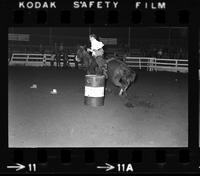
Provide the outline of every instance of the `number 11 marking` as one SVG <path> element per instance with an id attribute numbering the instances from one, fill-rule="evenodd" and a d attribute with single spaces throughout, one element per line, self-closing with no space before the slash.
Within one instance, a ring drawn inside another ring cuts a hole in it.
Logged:
<path id="1" fill-rule="evenodd" d="M 32 166 L 33 168 L 33 172 L 37 171 L 36 170 L 36 164 L 30 164 L 29 165 L 28 164 L 29 168 L 30 173 L 32 170 Z"/>

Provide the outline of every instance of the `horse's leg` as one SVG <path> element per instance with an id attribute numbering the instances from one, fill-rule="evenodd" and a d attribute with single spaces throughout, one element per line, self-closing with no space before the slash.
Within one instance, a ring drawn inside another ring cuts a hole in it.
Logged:
<path id="1" fill-rule="evenodd" d="M 102 71 L 103 72 L 101 67 L 98 67 L 99 73 L 97 74 L 102 75 Z"/>
<path id="2" fill-rule="evenodd" d="M 130 87 L 131 83 L 133 83 L 135 79 L 135 74 L 131 75 L 130 75 L 124 79 L 123 78 L 124 90 L 123 92 L 126 93 L 126 92 L 129 87 Z M 128 94 L 126 94 L 126 95 L 127 95 Z"/>
<path id="3" fill-rule="evenodd" d="M 124 95 L 127 96 L 126 90 L 127 90 L 130 84 L 130 82 L 126 80 L 123 80 L 122 83 L 122 91 L 123 89 L 122 94 L 126 94 Z"/>
<path id="4" fill-rule="evenodd" d="M 95 74 L 100 75 L 101 75 L 101 70 L 98 65 L 96 68 L 95 66 Z"/>
<path id="5" fill-rule="evenodd" d="M 117 87 L 121 87 L 120 88 L 119 96 L 121 96 L 123 92 L 123 86 L 120 82 L 120 76 L 119 75 L 115 76 L 115 78 L 113 80 L 114 85 L 119 86 Z"/>
<path id="6" fill-rule="evenodd" d="M 124 91 L 121 87 L 119 94 L 120 97 L 123 93 Z"/>
<path id="7" fill-rule="evenodd" d="M 88 69 L 86 70 L 88 70 L 88 74 L 95 74 L 94 69 L 91 65 L 90 65 Z"/>
<path id="8" fill-rule="evenodd" d="M 126 91 L 127 87 L 124 89 L 123 90 L 122 94 L 126 96 L 127 96 L 127 92 Z"/>
<path id="9" fill-rule="evenodd" d="M 108 74 L 107 70 L 104 69 L 103 71 L 103 75 L 104 74 L 106 79 L 108 79 Z"/>
<path id="10" fill-rule="evenodd" d="M 126 92 L 130 84 L 129 82 L 125 87 L 124 90 L 124 92 Z"/>
<path id="11" fill-rule="evenodd" d="M 98 67 L 96 66 L 93 67 L 93 72 L 94 74 L 98 74 Z"/>
<path id="12" fill-rule="evenodd" d="M 92 74 L 96 74 L 96 70 L 94 66 L 91 67 L 91 72 Z"/>

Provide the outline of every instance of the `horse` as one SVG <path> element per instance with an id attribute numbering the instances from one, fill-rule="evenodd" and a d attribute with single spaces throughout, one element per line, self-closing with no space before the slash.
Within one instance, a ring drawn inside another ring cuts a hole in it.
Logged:
<path id="1" fill-rule="evenodd" d="M 77 51 L 76 55 L 75 60 L 77 63 L 81 62 L 82 64 L 82 66 L 86 68 L 87 74 L 97 74 L 98 65 L 95 60 L 86 50 L 86 46 L 79 46 L 77 50 Z"/>
<path id="2" fill-rule="evenodd" d="M 130 86 L 135 80 L 136 76 L 136 73 L 127 66 L 124 62 L 119 60 L 114 57 L 112 57 L 107 60 L 106 59 L 107 65 L 107 75 L 109 80 L 116 86 L 120 88 L 119 95 L 119 96 L 126 95 L 127 95 L 127 90 Z M 85 47 L 81 46 L 80 46 L 77 51 L 76 57 L 75 58 L 77 62 L 81 62 L 85 63 L 85 66 L 88 67 L 93 67 L 90 63 L 96 62 L 94 57 L 92 56 L 87 52 Z M 95 67 L 94 70 L 94 74 L 98 74 L 98 70 L 96 67 L 98 67 L 97 63 Z"/>

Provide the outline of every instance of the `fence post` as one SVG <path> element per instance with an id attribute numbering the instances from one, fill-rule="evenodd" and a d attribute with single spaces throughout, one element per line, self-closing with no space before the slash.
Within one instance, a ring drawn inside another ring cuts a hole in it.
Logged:
<path id="1" fill-rule="evenodd" d="M 141 58 L 139 58 L 139 67 L 141 70 Z"/>
<path id="2" fill-rule="evenodd" d="M 46 64 L 46 54 L 43 54 L 43 66 L 47 65 Z"/>
<path id="3" fill-rule="evenodd" d="M 154 58 L 155 63 L 154 61 L 155 65 L 154 63 L 154 69 L 157 73 L 157 58 Z"/>
<path id="4" fill-rule="evenodd" d="M 146 67 L 147 71 L 150 71 L 151 67 L 150 66 L 150 58 L 148 58 L 146 63 Z"/>
<path id="5" fill-rule="evenodd" d="M 25 61 L 25 66 L 28 65 L 29 55 L 30 54 L 27 54 L 26 63 Z"/>
<path id="6" fill-rule="evenodd" d="M 151 71 L 154 71 L 154 58 L 150 58 L 151 66 Z"/>
<path id="7" fill-rule="evenodd" d="M 154 71 L 155 71 L 155 59 L 153 58 L 151 58 L 151 67 L 152 65 L 151 70 Z"/>
<path id="8" fill-rule="evenodd" d="M 176 72 L 178 72 L 178 60 L 177 59 L 175 60 L 176 64 Z"/>
<path id="9" fill-rule="evenodd" d="M 148 67 L 149 71 L 152 71 L 152 59 L 151 58 L 147 59 L 149 60 L 149 69 Z"/>

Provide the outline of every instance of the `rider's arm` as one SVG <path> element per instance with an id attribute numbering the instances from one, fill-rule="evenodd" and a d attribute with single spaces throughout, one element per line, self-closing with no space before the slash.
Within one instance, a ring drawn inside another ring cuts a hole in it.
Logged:
<path id="1" fill-rule="evenodd" d="M 94 51 L 90 48 L 87 48 L 88 53 L 90 50 L 90 52 Z"/>
<path id="2" fill-rule="evenodd" d="M 98 49 L 99 49 L 103 48 L 104 44 L 101 42 L 99 42 L 98 45 Z"/>

